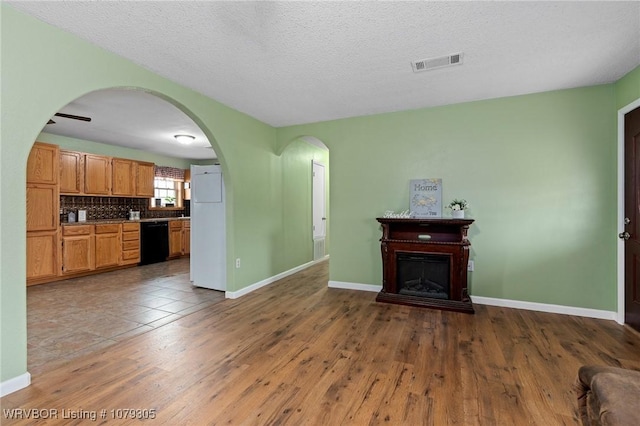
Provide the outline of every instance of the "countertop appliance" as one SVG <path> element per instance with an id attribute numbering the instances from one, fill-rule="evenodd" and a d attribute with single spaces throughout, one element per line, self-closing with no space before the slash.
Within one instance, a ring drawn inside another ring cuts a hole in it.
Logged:
<path id="1" fill-rule="evenodd" d="M 224 291 L 226 290 L 226 237 L 225 214 L 225 193 L 221 165 L 200 166 L 191 165 L 191 202 L 190 206 L 191 226 L 190 278 L 195 286 Z"/>
<path id="2" fill-rule="evenodd" d="M 168 227 L 168 221 L 153 221 L 149 222 L 141 222 L 141 265 L 166 261 L 169 254 Z"/>

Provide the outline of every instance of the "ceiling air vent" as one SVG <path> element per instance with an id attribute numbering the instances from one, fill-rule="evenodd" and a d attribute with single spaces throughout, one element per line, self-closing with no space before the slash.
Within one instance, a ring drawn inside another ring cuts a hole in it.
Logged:
<path id="1" fill-rule="evenodd" d="M 412 62 L 412 67 L 414 72 L 420 72 L 449 66 L 458 65 L 462 63 L 462 53 L 456 53 L 447 56 L 432 58 L 425 59 Z"/>

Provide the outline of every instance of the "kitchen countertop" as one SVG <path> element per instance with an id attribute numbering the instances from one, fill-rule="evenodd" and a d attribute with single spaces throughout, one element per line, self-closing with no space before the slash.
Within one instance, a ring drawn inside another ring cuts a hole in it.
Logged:
<path id="1" fill-rule="evenodd" d="M 190 220 L 190 217 L 168 217 L 166 218 L 143 218 L 139 220 L 117 219 L 90 220 L 82 222 L 64 222 L 60 224 L 63 226 L 89 225 L 102 224 L 128 223 L 154 222 L 162 221 L 185 220 Z"/>

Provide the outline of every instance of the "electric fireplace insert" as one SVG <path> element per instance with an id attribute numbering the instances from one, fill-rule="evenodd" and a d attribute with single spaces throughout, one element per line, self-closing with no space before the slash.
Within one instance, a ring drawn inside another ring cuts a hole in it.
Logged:
<path id="1" fill-rule="evenodd" d="M 382 226 L 383 235 L 380 241 L 383 261 L 383 288 L 375 300 L 384 302 L 470 313 L 474 312 L 468 292 L 467 281 L 467 268 L 470 244 L 466 234 L 473 219 L 413 219 L 377 218 Z"/>

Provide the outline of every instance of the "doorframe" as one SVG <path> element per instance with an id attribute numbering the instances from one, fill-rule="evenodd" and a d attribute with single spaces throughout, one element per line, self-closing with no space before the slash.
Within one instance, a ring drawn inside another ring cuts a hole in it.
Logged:
<path id="1" fill-rule="evenodd" d="M 633 102 L 618 110 L 618 146 L 617 171 L 618 196 L 617 233 L 624 232 L 624 225 L 625 209 L 624 202 L 625 180 L 624 176 L 625 172 L 624 166 L 625 156 L 625 114 L 639 107 L 640 107 L 640 97 Z M 624 324 L 625 316 L 625 249 L 624 240 L 617 238 L 617 316 L 616 321 L 620 324 Z"/>
<path id="2" fill-rule="evenodd" d="M 324 171 L 324 178 L 323 187 L 324 191 L 322 195 L 323 196 L 324 212 L 323 217 L 327 218 L 327 210 L 326 181 L 326 172 L 327 172 L 325 164 L 312 158 L 312 168 L 311 170 L 312 174 L 311 197 L 312 205 L 311 209 L 312 217 L 312 241 L 315 241 L 314 228 L 313 230 L 315 200 L 314 175 L 315 171 L 313 166 L 317 165 L 322 167 Z M 325 219 L 324 228 L 324 235 L 323 237 L 326 242 L 327 234 L 327 219 Z M 326 254 L 326 248 L 325 251 Z"/>

